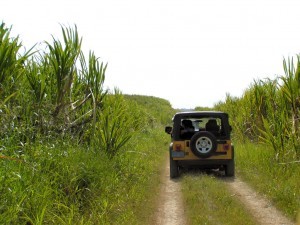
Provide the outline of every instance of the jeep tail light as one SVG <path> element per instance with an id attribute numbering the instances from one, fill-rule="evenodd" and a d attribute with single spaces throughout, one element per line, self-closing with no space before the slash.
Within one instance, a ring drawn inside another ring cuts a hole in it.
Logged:
<path id="1" fill-rule="evenodd" d="M 223 146 L 223 150 L 228 151 L 230 149 L 230 145 L 228 144 L 224 144 Z"/>
<path id="2" fill-rule="evenodd" d="M 175 146 L 175 150 L 178 151 L 182 150 L 181 149 L 181 144 L 176 144 Z"/>

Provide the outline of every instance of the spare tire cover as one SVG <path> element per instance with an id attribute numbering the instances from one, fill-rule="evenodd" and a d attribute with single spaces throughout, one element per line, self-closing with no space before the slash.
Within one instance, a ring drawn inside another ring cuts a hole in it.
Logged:
<path id="1" fill-rule="evenodd" d="M 217 147 L 217 142 L 216 138 L 212 133 L 205 131 L 200 131 L 202 132 L 198 132 L 192 136 L 190 143 L 190 147 L 193 153 L 197 156 L 202 158 L 206 158 L 212 155 L 212 153 L 216 151 Z"/>

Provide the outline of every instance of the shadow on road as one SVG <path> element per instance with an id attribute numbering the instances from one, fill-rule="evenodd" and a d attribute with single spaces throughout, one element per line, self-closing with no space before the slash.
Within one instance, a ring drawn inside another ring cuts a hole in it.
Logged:
<path id="1" fill-rule="evenodd" d="M 225 176 L 225 171 L 224 171 L 217 169 L 208 169 L 190 168 L 184 168 L 179 172 L 181 173 L 180 176 L 188 175 L 193 176 L 201 176 L 206 175 L 214 177 L 225 182 L 231 183 L 229 182 L 234 182 L 235 178 L 236 177 L 229 177 Z M 181 179 L 176 179 L 179 180 Z"/>

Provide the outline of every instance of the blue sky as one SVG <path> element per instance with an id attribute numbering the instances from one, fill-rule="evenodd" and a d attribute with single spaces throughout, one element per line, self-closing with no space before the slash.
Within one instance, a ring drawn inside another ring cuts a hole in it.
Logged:
<path id="1" fill-rule="evenodd" d="M 244 91 L 255 79 L 274 78 L 283 74 L 282 59 L 294 56 L 300 52 L 300 15 L 297 11 L 300 7 L 300 1 L 292 0 L 192 0 L 100 0 L 96 1 L 90 0 L 81 1 L 77 0 L 26 0 L 11 0 L 0 2 L 0 19 L 12 28 L 12 33 L 19 36 L 25 46 L 30 47 L 37 43 L 52 40 L 51 36 L 61 37 L 60 24 L 73 27 L 76 23 L 80 35 L 83 39 L 83 50 L 87 52 L 92 49 L 108 66 L 105 86 L 111 89 L 117 87 L 124 93 L 156 96 L 169 100 L 174 108 L 193 108 L 197 106 L 213 106 L 216 102 L 224 100 L 227 92 L 233 96 L 241 96 Z"/>

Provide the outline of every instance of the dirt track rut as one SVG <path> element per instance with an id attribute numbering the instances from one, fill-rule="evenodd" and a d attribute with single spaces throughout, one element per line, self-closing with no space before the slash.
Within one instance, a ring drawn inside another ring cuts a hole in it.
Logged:
<path id="1" fill-rule="evenodd" d="M 161 178 L 162 186 L 160 193 L 159 192 L 160 197 L 160 201 L 159 206 L 157 210 L 156 217 L 156 225 L 186 225 L 185 213 L 183 207 L 181 190 L 180 183 L 178 179 L 171 180 L 169 176 L 169 160 L 166 161 L 166 166 Z"/>
<path id="2" fill-rule="evenodd" d="M 230 179 L 225 178 L 224 181 L 229 187 L 229 188 L 232 193 L 232 197 L 236 197 L 240 199 L 249 212 L 260 225 L 292 225 L 294 224 L 272 205 L 270 201 L 267 200 L 252 189 L 244 182 L 238 178 Z M 180 183 L 180 179 L 176 179 L 172 180 L 169 177 L 169 162 L 167 159 L 165 169 L 161 177 L 162 187 L 159 195 L 160 197 L 160 203 L 156 213 L 156 225 L 183 225 L 187 224 L 183 205 L 182 201 L 182 197 Z"/>
<path id="3" fill-rule="evenodd" d="M 272 205 L 272 203 L 249 187 L 246 183 L 242 181 L 238 178 L 235 178 L 228 182 L 227 182 L 233 194 L 234 195 L 239 198 L 244 205 L 249 211 L 258 223 L 262 225 L 292 225 L 293 223 L 288 219 L 279 211 Z"/>

